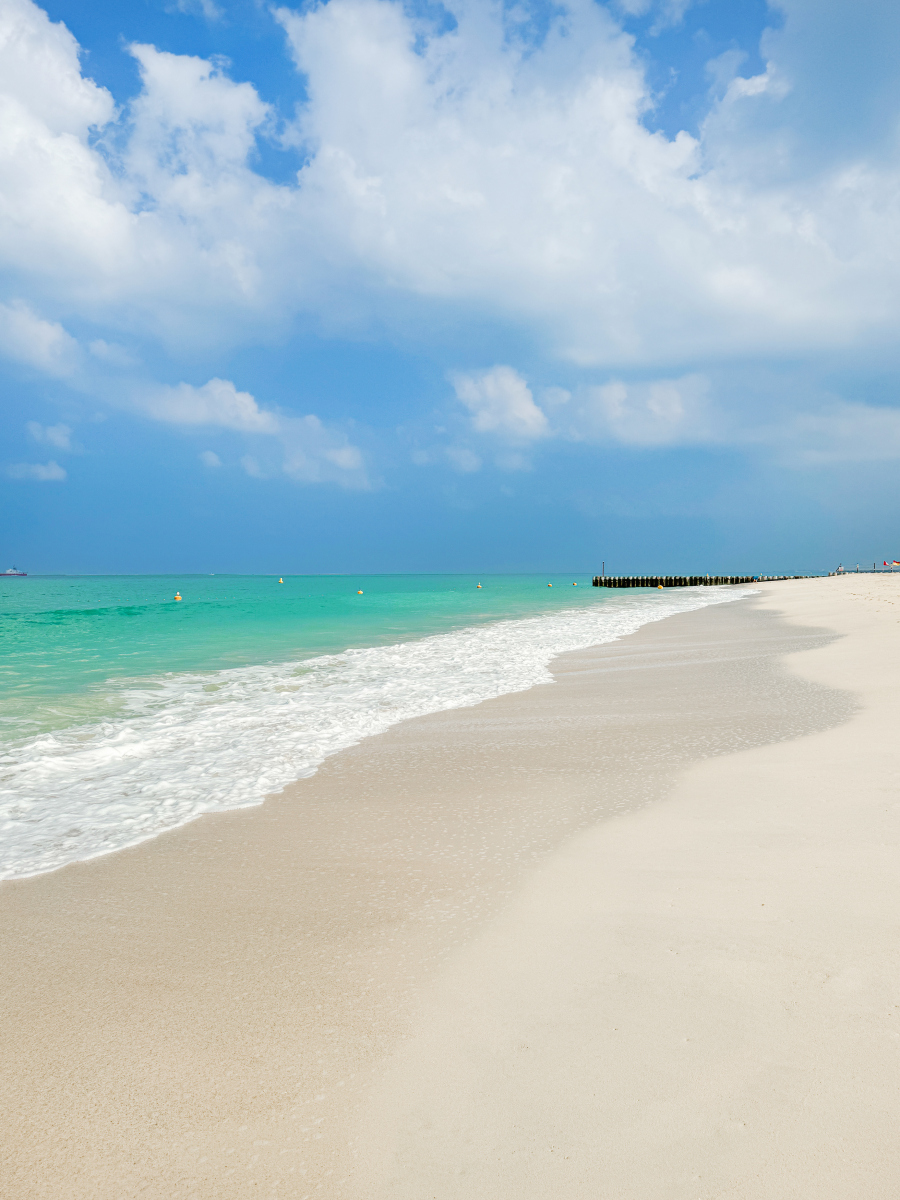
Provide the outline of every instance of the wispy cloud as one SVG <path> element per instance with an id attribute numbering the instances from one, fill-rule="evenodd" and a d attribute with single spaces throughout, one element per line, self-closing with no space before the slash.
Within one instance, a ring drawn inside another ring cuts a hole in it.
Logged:
<path id="1" fill-rule="evenodd" d="M 473 473 L 479 471 L 483 465 L 480 457 L 467 447 L 451 446 L 446 449 L 447 458 L 454 469 L 465 474 Z"/>
<path id="2" fill-rule="evenodd" d="M 177 0 L 172 9 L 187 15 L 199 15 L 208 21 L 213 22 L 221 20 L 224 15 L 223 10 L 211 0 Z"/>
<path id="3" fill-rule="evenodd" d="M 50 375 L 63 378 L 71 375 L 78 365 L 79 351 L 77 341 L 58 323 L 42 319 L 24 300 L 17 300 L 9 304 L 0 304 L 0 352 L 8 358 Z"/>
<path id="4" fill-rule="evenodd" d="M 155 420 L 184 428 L 216 427 L 270 442 L 267 449 L 264 442 L 252 453 L 243 457 L 242 462 L 248 473 L 261 479 L 281 474 L 303 483 L 333 482 L 349 488 L 367 488 L 371 486 L 362 453 L 342 429 L 324 422 L 314 413 L 299 417 L 260 407 L 252 393 L 238 390 L 233 381 L 215 378 L 200 386 L 182 382 L 175 386 L 143 385 L 135 390 L 135 403 L 139 410 Z M 217 465 L 204 458 L 206 465 Z"/>
<path id="5" fill-rule="evenodd" d="M 72 451 L 71 437 L 72 430 L 68 425 L 62 424 L 51 426 L 42 426 L 39 422 L 31 421 L 27 423 L 28 431 L 34 440 L 38 442 L 48 444 L 65 451 Z"/>
<path id="6" fill-rule="evenodd" d="M 8 477 L 18 480 L 26 480 L 40 482 L 61 482 L 67 479 L 67 471 L 54 461 L 50 460 L 45 464 L 32 464 L 24 463 L 12 464 L 5 469 Z"/>

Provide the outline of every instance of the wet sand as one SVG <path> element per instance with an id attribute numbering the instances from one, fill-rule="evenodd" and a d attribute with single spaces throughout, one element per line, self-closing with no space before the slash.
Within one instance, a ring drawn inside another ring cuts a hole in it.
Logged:
<path id="1" fill-rule="evenodd" d="M 891 750 L 896 722 L 898 579 L 773 584 L 760 598 L 675 616 L 613 644 L 556 659 L 554 685 L 402 724 L 328 761 L 318 773 L 256 809 L 210 816 L 145 845 L 31 880 L 0 885 L 0 961 L 3 971 L 2 1194 L 19 1197 L 481 1197 L 895 1196 L 900 1178 L 890 1130 L 897 1120 L 896 1051 L 897 808 Z"/>

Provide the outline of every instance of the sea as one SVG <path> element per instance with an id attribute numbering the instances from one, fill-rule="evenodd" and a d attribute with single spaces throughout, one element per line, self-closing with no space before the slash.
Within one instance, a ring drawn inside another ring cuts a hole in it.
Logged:
<path id="1" fill-rule="evenodd" d="M 293 781 L 312 774 L 326 757 L 410 718 L 552 683 L 548 665 L 560 653 L 614 640 L 652 621 L 747 594 L 747 589 L 698 588 L 614 591 L 592 588 L 590 576 L 576 575 L 444 575 L 300 576 L 175 575 L 0 578 L 0 880 L 27 877 L 139 843 L 209 812 L 255 805 Z"/>

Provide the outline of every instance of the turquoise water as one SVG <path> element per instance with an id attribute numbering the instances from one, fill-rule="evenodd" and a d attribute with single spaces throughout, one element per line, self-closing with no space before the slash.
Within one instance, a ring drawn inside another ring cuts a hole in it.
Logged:
<path id="1" fill-rule="evenodd" d="M 613 592 L 592 588 L 588 576 L 481 576 L 461 576 L 283 577 L 173 576 L 3 579 L 0 594 L 0 878 L 20 878 L 130 846 L 210 812 L 252 805 L 314 771 L 328 757 L 401 721 L 553 682 L 548 666 L 559 654 L 626 636 L 646 623 L 739 596 L 738 590 L 699 588 Z"/>
<path id="2" fill-rule="evenodd" d="M 171 672 L 191 672 L 297 660 L 356 647 L 386 645 L 489 621 L 602 603 L 610 593 L 592 588 L 590 576 L 462 576 L 456 575 L 284 576 L 280 585 L 277 576 L 202 575 L 0 578 L 0 742 L 104 718 L 117 710 L 121 683 Z M 176 590 L 184 599 L 174 602 Z"/>

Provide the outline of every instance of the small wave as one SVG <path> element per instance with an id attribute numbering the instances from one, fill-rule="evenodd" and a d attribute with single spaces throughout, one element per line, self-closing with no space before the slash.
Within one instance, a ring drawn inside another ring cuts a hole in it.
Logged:
<path id="1" fill-rule="evenodd" d="M 162 676 L 116 691 L 116 715 L 105 721 L 35 736 L 10 749 L 0 760 L 0 878 L 22 878 L 133 845 L 209 812 L 255 805 L 293 781 L 311 775 L 325 758 L 405 719 L 469 705 L 552 681 L 547 665 L 558 654 L 614 640 L 654 621 L 749 593 L 686 589 L 660 596 L 610 597 L 608 603 L 524 619 L 506 620 L 394 645 L 360 649 L 289 663 Z"/>

